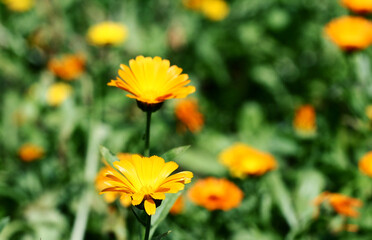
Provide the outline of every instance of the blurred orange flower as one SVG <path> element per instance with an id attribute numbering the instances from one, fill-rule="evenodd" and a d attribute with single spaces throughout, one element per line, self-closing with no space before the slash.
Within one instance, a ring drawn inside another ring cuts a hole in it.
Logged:
<path id="1" fill-rule="evenodd" d="M 355 218 L 359 216 L 359 213 L 354 209 L 362 206 L 362 202 L 360 200 L 353 198 L 338 193 L 334 193 L 324 192 L 318 196 L 314 201 L 314 205 L 318 206 L 325 202 L 329 204 L 338 214 L 346 216 Z"/>
<path id="2" fill-rule="evenodd" d="M 57 106 L 61 104 L 71 95 L 72 91 L 72 87 L 69 85 L 65 83 L 54 83 L 54 84 L 50 86 L 47 92 L 47 101 L 49 105 L 53 106 Z"/>
<path id="3" fill-rule="evenodd" d="M 342 0 L 342 4 L 346 7 L 353 11 L 357 13 L 368 13 L 372 12 L 372 1 L 370 0 Z"/>
<path id="4" fill-rule="evenodd" d="M 296 111 L 295 117 L 293 121 L 293 125 L 297 133 L 301 134 L 302 135 L 311 135 L 315 134 L 316 130 L 316 114 L 314 109 L 313 106 L 309 105 L 304 105 L 299 107 Z"/>
<path id="5" fill-rule="evenodd" d="M 189 189 L 188 194 L 190 200 L 196 204 L 206 208 L 211 211 L 216 210 L 222 210 L 227 211 L 231 209 L 235 208 L 239 206 L 243 198 L 243 193 L 235 184 L 231 182 L 226 179 L 219 179 L 212 177 L 210 177 L 205 179 L 199 180 Z"/>
<path id="6" fill-rule="evenodd" d="M 130 67 L 129 67 L 121 63 L 118 73 L 121 78 L 117 77 L 117 80 L 113 80 L 107 85 L 120 88 L 130 93 L 127 97 L 133 98 L 145 105 L 152 105 L 160 103 L 168 99 L 177 98 L 184 98 L 195 91 L 195 87 L 191 86 L 186 86 L 190 81 L 187 74 L 181 74 L 182 69 L 174 65 L 170 66 L 170 61 L 157 57 L 152 58 L 150 57 L 137 56 L 135 60 L 131 59 L 129 62 Z M 145 111 L 142 107 L 141 109 Z"/>
<path id="7" fill-rule="evenodd" d="M 128 32 L 127 27 L 123 24 L 115 22 L 107 21 L 96 24 L 88 29 L 87 38 L 89 42 L 93 45 L 101 46 L 110 45 L 117 45 L 124 42 L 127 38 L 128 36 Z"/>
<path id="8" fill-rule="evenodd" d="M 241 143 L 237 143 L 222 152 L 219 157 L 221 162 L 230 169 L 231 174 L 236 177 L 240 177 L 241 178 L 247 175 L 261 175 L 277 167 L 277 163 L 275 159 L 271 154 L 259 151 L 245 144 Z"/>
<path id="9" fill-rule="evenodd" d="M 183 196 L 181 196 L 183 195 L 179 196 L 174 204 L 170 210 L 170 213 L 174 215 L 176 215 L 182 213 L 183 209 L 184 209 L 185 201 Z"/>
<path id="10" fill-rule="evenodd" d="M 186 99 L 178 102 L 175 108 L 175 112 L 176 116 L 180 122 L 188 128 L 191 132 L 195 133 L 201 130 L 202 126 L 203 128 L 204 120 L 203 115 L 199 112 L 198 108 L 197 101 L 193 99 Z"/>
<path id="11" fill-rule="evenodd" d="M 75 55 L 70 54 L 62 56 L 60 59 L 55 58 L 51 59 L 48 63 L 48 69 L 52 72 L 57 76 L 65 80 L 71 80 L 75 79 L 80 76 L 83 72 L 85 68 L 85 61 L 84 57 L 80 55 Z"/>
<path id="12" fill-rule="evenodd" d="M 188 8 L 194 10 L 199 10 L 202 4 L 202 2 L 205 0 L 183 0 L 183 5 Z"/>
<path id="13" fill-rule="evenodd" d="M 19 12 L 23 12 L 27 11 L 32 8 L 34 4 L 34 0 L 2 0 L 2 1 L 6 6 L 6 7 L 12 11 Z"/>
<path id="14" fill-rule="evenodd" d="M 364 155 L 360 160 L 358 166 L 359 164 L 359 170 L 363 173 L 369 176 L 370 177 L 372 177 L 372 151 L 370 151 Z"/>
<path id="15" fill-rule="evenodd" d="M 344 16 L 333 20 L 325 26 L 325 32 L 331 40 L 342 49 L 346 51 L 350 51 L 363 49 L 368 47 L 372 42 L 372 22 L 368 20 L 361 17 L 349 16 Z"/>
<path id="16" fill-rule="evenodd" d="M 40 159 L 44 156 L 44 149 L 41 147 L 37 145 L 29 143 L 22 145 L 18 152 L 20 159 L 26 162 L 31 162 Z"/>

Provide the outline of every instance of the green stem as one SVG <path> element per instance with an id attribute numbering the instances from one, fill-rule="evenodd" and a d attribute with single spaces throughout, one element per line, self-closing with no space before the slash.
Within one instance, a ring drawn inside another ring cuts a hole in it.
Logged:
<path id="1" fill-rule="evenodd" d="M 147 116 L 146 124 L 145 141 L 145 150 L 144 155 L 145 157 L 149 157 L 150 155 L 150 130 L 151 120 L 151 116 L 152 112 L 150 111 L 148 111 L 146 112 Z"/>
<path id="2" fill-rule="evenodd" d="M 144 240 L 149 240 L 150 231 L 151 225 L 151 215 L 147 215 L 146 229 L 145 236 Z"/>

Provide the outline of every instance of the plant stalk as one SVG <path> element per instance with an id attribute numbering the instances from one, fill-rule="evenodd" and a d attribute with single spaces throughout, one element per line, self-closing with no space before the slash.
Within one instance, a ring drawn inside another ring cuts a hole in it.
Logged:
<path id="1" fill-rule="evenodd" d="M 150 155 L 150 132 L 151 120 L 151 116 L 152 112 L 151 111 L 147 111 L 146 113 L 147 115 L 146 124 L 145 141 L 145 150 L 144 155 L 145 157 L 149 157 Z"/>
<path id="2" fill-rule="evenodd" d="M 151 225 L 151 215 L 147 215 L 146 228 L 145 236 L 144 240 L 149 240 Z"/>

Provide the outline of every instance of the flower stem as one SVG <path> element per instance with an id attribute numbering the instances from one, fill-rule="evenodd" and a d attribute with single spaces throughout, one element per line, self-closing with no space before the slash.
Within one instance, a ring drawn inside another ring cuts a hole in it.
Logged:
<path id="1" fill-rule="evenodd" d="M 145 157 L 149 157 L 150 155 L 150 130 L 151 120 L 151 116 L 152 112 L 150 111 L 148 111 L 146 112 L 147 116 L 146 124 L 145 141 L 145 150 L 144 155 Z"/>
<path id="2" fill-rule="evenodd" d="M 147 215 L 146 228 L 145 236 L 144 240 L 149 240 L 150 231 L 151 225 L 151 215 Z"/>

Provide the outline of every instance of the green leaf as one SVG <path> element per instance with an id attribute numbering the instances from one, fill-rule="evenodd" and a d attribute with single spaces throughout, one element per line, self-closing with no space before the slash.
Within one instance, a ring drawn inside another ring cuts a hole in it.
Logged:
<path id="1" fill-rule="evenodd" d="M 179 192 L 174 194 L 166 194 L 166 198 L 165 199 L 160 206 L 156 209 L 156 213 L 155 214 L 152 218 L 151 220 L 152 224 L 151 223 L 150 238 L 152 237 L 155 232 L 156 229 L 163 220 L 165 219 L 169 212 L 172 207 L 179 196 L 181 195 L 182 191 Z"/>
<path id="2" fill-rule="evenodd" d="M 115 161 L 119 161 L 120 160 L 105 147 L 104 146 L 100 146 L 100 152 L 102 156 L 108 164 L 112 167 L 114 167 L 113 164 Z"/>
<path id="3" fill-rule="evenodd" d="M 188 149 L 190 148 L 190 145 L 184 145 L 186 146 L 177 147 L 170 150 L 165 153 L 160 157 L 164 158 L 167 161 L 171 161 L 175 159 L 177 157 L 183 153 Z"/>
<path id="4" fill-rule="evenodd" d="M 4 218 L 0 220 L 0 234 L 3 229 L 8 223 L 10 219 L 9 217 L 4 217 Z"/>
<path id="5" fill-rule="evenodd" d="M 153 240 L 161 240 L 162 239 L 171 233 L 171 230 L 170 230 L 166 232 L 153 238 Z"/>

